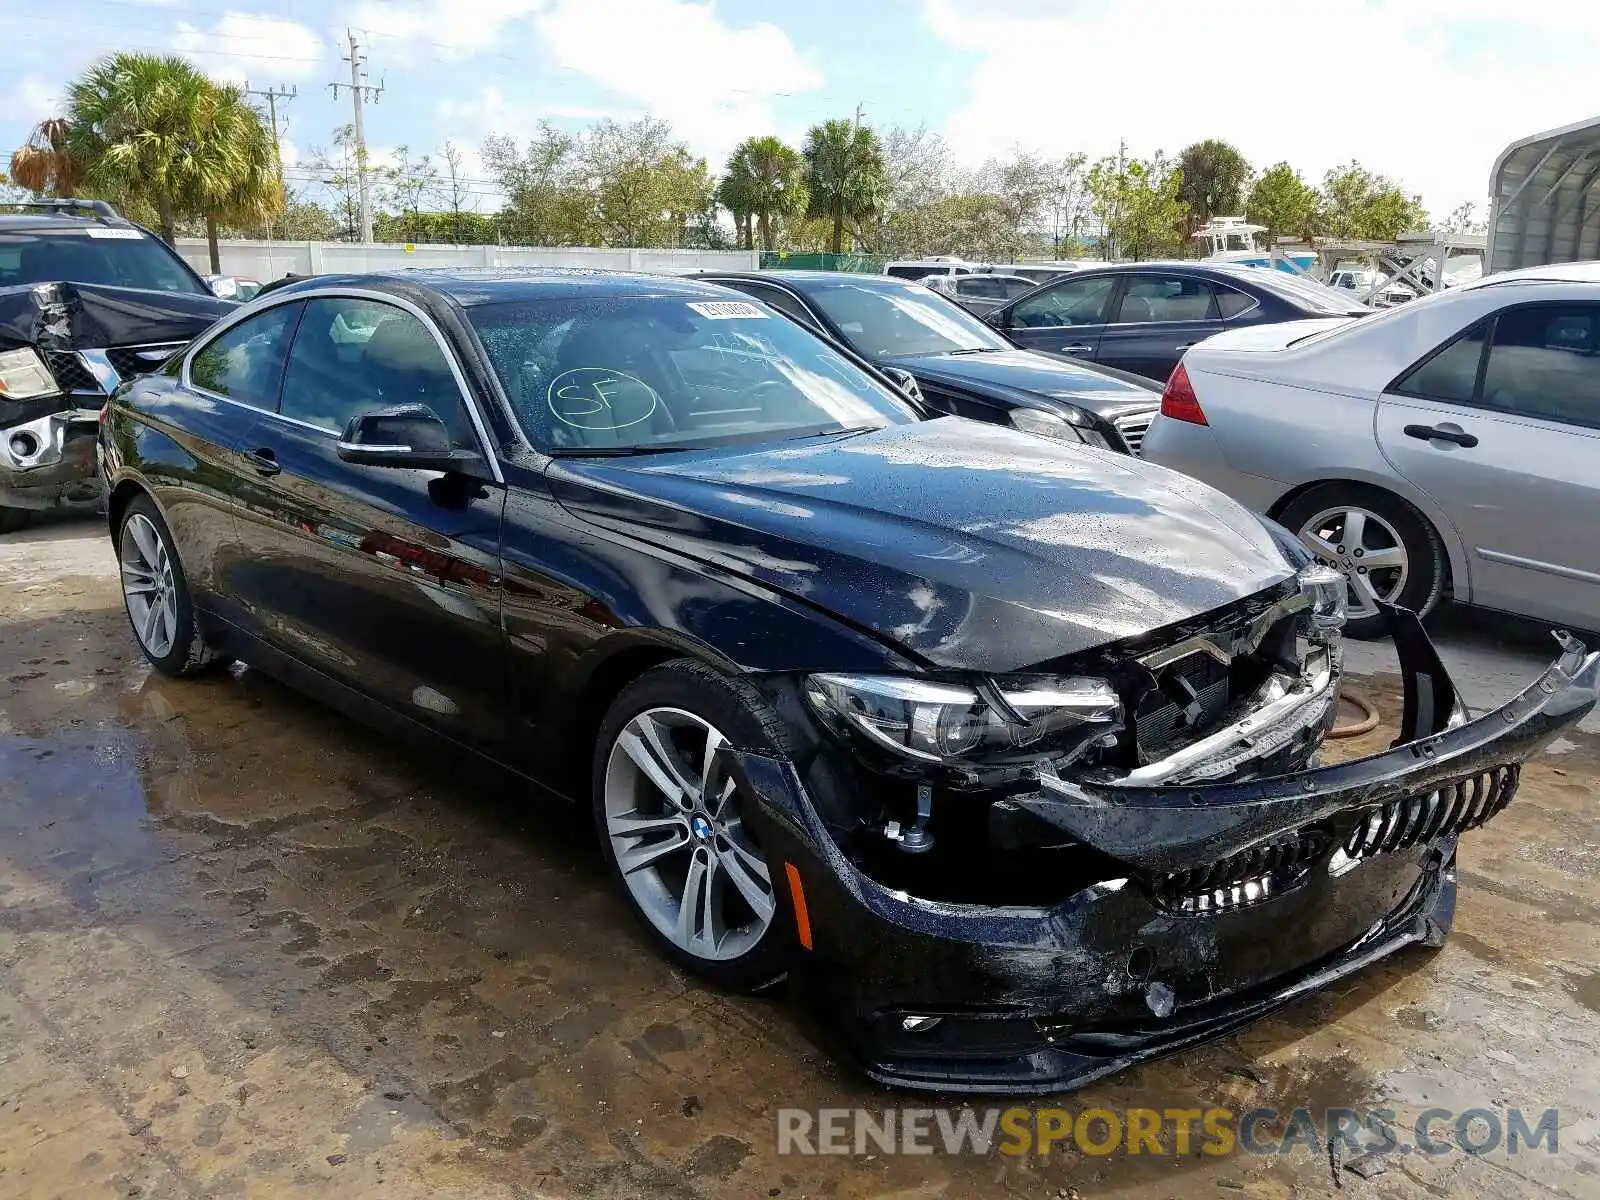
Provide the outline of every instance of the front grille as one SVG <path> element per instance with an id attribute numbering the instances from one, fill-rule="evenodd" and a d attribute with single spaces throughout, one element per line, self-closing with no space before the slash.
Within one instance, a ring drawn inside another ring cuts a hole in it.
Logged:
<path id="1" fill-rule="evenodd" d="M 1142 413 L 1117 418 L 1113 422 L 1129 449 L 1130 453 L 1136 456 L 1141 453 L 1142 443 L 1145 434 L 1153 420 L 1154 413 Z"/>
<path id="2" fill-rule="evenodd" d="M 1206 866 L 1160 876 L 1153 882 L 1152 891 L 1156 901 L 1169 910 L 1186 913 L 1211 913 L 1236 909 L 1267 900 L 1298 884 L 1331 844 L 1331 836 L 1319 826 L 1308 826 L 1278 840 L 1261 844 Z"/>
<path id="3" fill-rule="evenodd" d="M 125 380 L 158 370 L 165 360 L 182 348 L 187 343 L 178 342 L 107 348 L 104 353 L 121 380 Z"/>
<path id="4" fill-rule="evenodd" d="M 1355 860 L 1409 849 L 1445 835 L 1459 834 L 1478 827 L 1505 808 L 1514 796 L 1520 779 L 1520 765 L 1510 764 L 1445 785 L 1426 795 L 1399 798 L 1370 813 L 1365 822 L 1354 830 L 1342 848 L 1347 859 Z"/>
<path id="5" fill-rule="evenodd" d="M 64 392 L 89 392 L 103 394 L 103 389 L 76 351 L 44 350 L 42 356 L 58 387 Z"/>

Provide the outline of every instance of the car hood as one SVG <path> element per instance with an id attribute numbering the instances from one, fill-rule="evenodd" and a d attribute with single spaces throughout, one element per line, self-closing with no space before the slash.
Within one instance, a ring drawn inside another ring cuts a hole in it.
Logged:
<path id="1" fill-rule="evenodd" d="M 1064 360 L 1021 349 L 977 353 L 898 357 L 885 360 L 885 365 L 902 368 L 916 375 L 985 389 L 999 389 L 1067 400 L 1102 415 L 1119 414 L 1132 408 L 1154 408 L 1159 402 L 1159 389 L 1107 375 Z"/>
<path id="2" fill-rule="evenodd" d="M 66 282 L 52 282 L 0 288 L 0 347 L 34 346 L 48 350 L 75 350 L 191 340 L 222 315 L 238 306 L 213 296 Z"/>
<path id="3" fill-rule="evenodd" d="M 1172 624 L 1244 598 L 1288 577 L 1294 569 L 1260 520 L 1224 495 L 1183 475 L 1122 455 L 1054 442 L 991 424 L 950 417 L 856 435 L 627 459 L 558 459 L 546 476 L 559 503 L 586 520 L 749 578 L 815 606 L 934 666 L 992 672 L 1017 670 Z"/>

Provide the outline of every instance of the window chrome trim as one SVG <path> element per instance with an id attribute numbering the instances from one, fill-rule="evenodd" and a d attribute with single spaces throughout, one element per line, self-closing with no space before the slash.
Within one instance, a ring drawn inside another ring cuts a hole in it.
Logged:
<path id="1" fill-rule="evenodd" d="M 393 306 L 414 316 L 430 333 L 449 367 L 485 458 L 497 484 L 505 484 L 494 442 L 454 352 L 436 323 L 426 311 L 409 299 L 384 292 L 356 287 L 335 285 L 291 293 L 261 306 L 251 304 L 211 330 L 206 338 L 188 351 L 183 360 L 179 379 L 181 387 L 338 439 L 340 434 L 310 423 L 209 391 L 192 384 L 191 367 L 193 359 L 234 327 L 283 305 L 314 299 L 359 299 Z M 286 349 L 285 370 L 289 351 L 293 343 Z"/>

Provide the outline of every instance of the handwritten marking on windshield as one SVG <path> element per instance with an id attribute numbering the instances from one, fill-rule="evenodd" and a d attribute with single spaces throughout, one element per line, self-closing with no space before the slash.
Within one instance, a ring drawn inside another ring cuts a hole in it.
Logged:
<path id="1" fill-rule="evenodd" d="M 649 385 L 633 376 L 604 368 L 585 367 L 564 371 L 552 380 L 547 390 L 547 403 L 552 414 L 560 421 L 575 428 L 590 430 L 611 430 L 624 428 L 647 420 L 654 413 L 660 397 Z"/>

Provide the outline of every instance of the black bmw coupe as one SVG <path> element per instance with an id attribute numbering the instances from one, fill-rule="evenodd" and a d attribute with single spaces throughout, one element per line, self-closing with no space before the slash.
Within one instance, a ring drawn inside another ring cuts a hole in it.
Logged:
<path id="1" fill-rule="evenodd" d="M 1544 677 L 1500 710 L 1469 720 L 1415 618 L 1388 609 L 1409 699 L 1396 748 L 1361 761 L 1316 765 L 1339 693 L 1343 584 L 1285 533 L 1200 483 L 1125 455 L 918 409 L 878 370 L 744 295 L 701 282 L 599 273 L 465 272 L 316 278 L 284 286 L 230 314 L 156 374 L 123 384 L 111 400 L 99 443 L 128 614 L 143 654 L 172 676 L 236 657 L 414 741 L 426 736 L 495 760 L 528 785 L 591 807 L 605 857 L 648 936 L 677 963 L 727 987 L 760 988 L 789 973 L 874 1078 L 912 1087 L 1008 1091 L 1062 1087 L 1223 1031 L 1411 943 L 1439 943 L 1453 912 L 1455 840 L 1512 800 L 1520 762 L 1594 706 L 1600 659 L 1569 637 Z"/>

